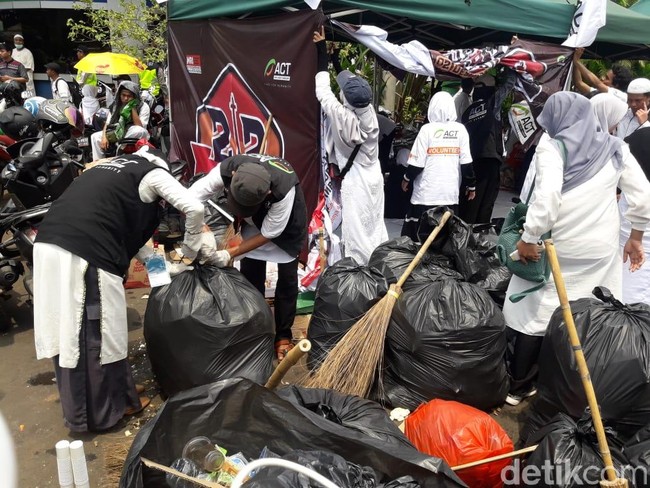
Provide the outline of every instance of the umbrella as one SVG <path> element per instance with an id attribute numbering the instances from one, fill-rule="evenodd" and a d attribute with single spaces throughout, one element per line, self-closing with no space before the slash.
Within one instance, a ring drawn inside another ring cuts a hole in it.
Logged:
<path id="1" fill-rule="evenodd" d="M 129 55 L 120 53 L 105 52 L 103 53 L 90 53 L 80 60 L 74 67 L 81 72 L 91 73 L 112 75 L 129 74 L 137 74 L 146 69 L 146 65 L 139 60 Z"/>

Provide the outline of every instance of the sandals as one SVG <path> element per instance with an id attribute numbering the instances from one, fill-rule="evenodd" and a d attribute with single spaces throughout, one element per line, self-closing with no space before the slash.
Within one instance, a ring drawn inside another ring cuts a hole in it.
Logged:
<path id="1" fill-rule="evenodd" d="M 129 407 L 125 409 L 124 416 L 129 416 L 134 415 L 143 411 L 150 403 L 151 399 L 145 396 L 143 396 L 139 398 L 140 402 L 140 406 L 138 407 Z"/>
<path id="2" fill-rule="evenodd" d="M 135 390 L 138 395 L 140 395 L 144 393 L 146 388 L 145 387 L 144 385 L 140 384 L 136 384 L 135 386 Z"/>
<path id="3" fill-rule="evenodd" d="M 285 358 L 287 354 L 294 346 L 293 342 L 289 339 L 282 339 L 275 342 L 275 351 L 278 362 L 281 362 Z"/>

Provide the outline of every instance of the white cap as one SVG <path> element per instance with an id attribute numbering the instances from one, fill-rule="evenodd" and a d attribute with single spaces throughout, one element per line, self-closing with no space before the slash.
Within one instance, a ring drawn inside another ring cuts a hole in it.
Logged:
<path id="1" fill-rule="evenodd" d="M 15 34 L 14 37 L 14 39 L 24 39 L 24 37 L 20 34 Z"/>
<path id="2" fill-rule="evenodd" d="M 650 93 L 650 80 L 646 78 L 638 78 L 631 81 L 628 86 L 627 91 L 628 94 L 641 94 Z"/>

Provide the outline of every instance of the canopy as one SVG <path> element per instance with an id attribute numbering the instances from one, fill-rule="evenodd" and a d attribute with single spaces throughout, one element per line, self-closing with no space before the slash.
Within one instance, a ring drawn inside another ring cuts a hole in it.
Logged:
<path id="1" fill-rule="evenodd" d="M 650 16 L 650 0 L 640 0 L 629 9 L 637 13 L 644 14 L 642 15 Z"/>
<path id="2" fill-rule="evenodd" d="M 390 42 L 401 43 L 416 39 L 435 49 L 475 46 L 489 42 L 498 43 L 508 42 L 514 33 L 527 38 L 557 42 L 566 38 L 576 5 L 563 0 L 340 0 L 333 1 L 324 0 L 321 4 L 325 14 L 349 23 L 376 25 L 388 31 Z M 633 57 L 638 58 L 650 57 L 650 31 L 649 27 L 650 17 L 633 9 L 626 9 L 609 0 L 607 14 L 607 25 L 600 30 L 597 41 L 589 50 L 592 54 L 609 58 Z M 169 0 L 169 20 L 181 20 L 226 17 L 247 17 L 275 13 L 279 11 L 309 9 L 304 1 L 288 0 L 242 0 L 235 2 L 228 0 Z M 641 0 L 639 4 L 649 4 L 650 0 Z"/>

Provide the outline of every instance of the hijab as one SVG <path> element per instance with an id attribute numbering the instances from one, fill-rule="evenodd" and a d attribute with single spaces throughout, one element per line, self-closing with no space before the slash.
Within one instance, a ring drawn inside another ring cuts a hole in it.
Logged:
<path id="1" fill-rule="evenodd" d="M 449 93 L 440 91 L 431 98 L 428 109 L 428 118 L 429 122 L 439 122 L 444 123 L 457 120 L 457 115 L 453 98 Z"/>
<path id="2" fill-rule="evenodd" d="M 590 99 L 597 121 L 601 130 L 606 133 L 609 133 L 611 128 L 617 126 L 627 112 L 628 106 L 626 103 L 617 97 L 609 93 L 599 93 Z"/>
<path id="3" fill-rule="evenodd" d="M 625 138 L 625 142 L 629 144 L 630 151 L 638 162 L 645 174 L 647 179 L 650 180 L 650 127 L 644 127 L 638 129 Z"/>
<path id="4" fill-rule="evenodd" d="M 564 180 L 562 191 L 566 192 L 586 182 L 596 174 L 613 158 L 615 166 L 620 166 L 622 162 L 621 140 L 600 130 L 592 107 L 588 99 L 576 93 L 563 91 L 555 93 L 549 97 L 538 119 L 539 125 L 544 128 L 551 138 L 561 143 L 564 162 Z"/>

